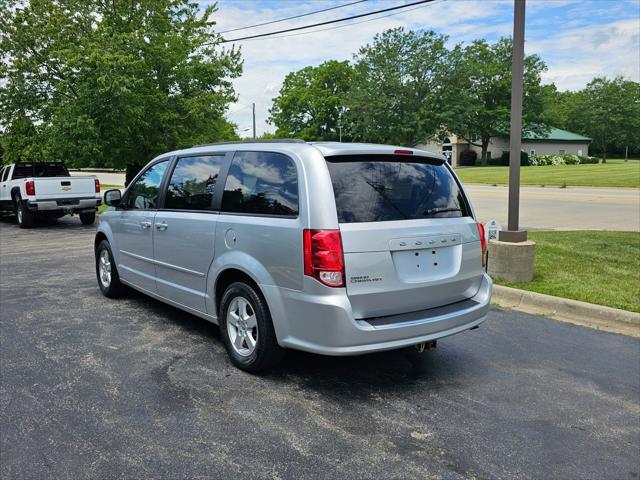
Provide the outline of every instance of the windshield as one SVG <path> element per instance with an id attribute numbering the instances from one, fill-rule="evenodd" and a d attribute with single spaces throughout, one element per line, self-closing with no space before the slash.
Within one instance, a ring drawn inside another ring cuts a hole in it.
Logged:
<path id="1" fill-rule="evenodd" d="M 333 185 L 339 223 L 373 222 L 412 219 L 456 217 L 472 216 L 458 183 L 445 166 L 436 161 L 431 161 L 427 158 L 420 158 L 418 162 L 400 161 L 397 156 L 379 155 L 359 155 L 355 156 L 326 157 L 326 159 Z"/>

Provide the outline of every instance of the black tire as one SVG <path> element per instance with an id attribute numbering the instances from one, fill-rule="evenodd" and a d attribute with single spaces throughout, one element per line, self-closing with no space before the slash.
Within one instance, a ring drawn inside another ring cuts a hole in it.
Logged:
<path id="1" fill-rule="evenodd" d="M 253 286 L 243 282 L 235 282 L 228 287 L 222 297 L 220 311 L 220 330 L 224 345 L 233 364 L 240 369 L 248 372 L 255 373 L 271 368 L 280 362 L 284 355 L 284 349 L 278 345 L 270 313 L 266 302 Z M 237 298 L 242 298 L 246 300 L 255 316 L 256 324 L 255 347 L 250 353 L 241 355 L 232 344 L 227 319 L 230 308 Z"/>
<path id="2" fill-rule="evenodd" d="M 79 215 L 81 223 L 84 225 L 93 225 L 95 221 L 96 213 L 94 212 L 81 212 Z"/>
<path id="3" fill-rule="evenodd" d="M 104 296 L 111 298 L 116 298 L 122 295 L 124 291 L 124 285 L 120 282 L 118 273 L 109 242 L 106 240 L 102 240 L 96 249 L 95 254 L 96 274 L 99 287 Z M 108 281 L 102 277 L 102 272 L 100 266 L 102 255 L 106 250 L 110 267 L 110 276 Z"/>
<path id="4" fill-rule="evenodd" d="M 15 206 L 16 220 L 20 228 L 29 228 L 33 226 L 35 219 L 33 214 L 26 207 L 22 201 L 20 197 L 15 197 L 14 200 Z"/>

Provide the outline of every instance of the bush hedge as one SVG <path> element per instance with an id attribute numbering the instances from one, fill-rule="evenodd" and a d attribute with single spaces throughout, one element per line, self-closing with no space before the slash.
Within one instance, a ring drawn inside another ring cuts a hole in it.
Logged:
<path id="1" fill-rule="evenodd" d="M 520 166 L 537 166 L 562 165 L 595 164 L 599 163 L 600 159 L 596 157 L 584 156 L 580 156 L 572 154 L 567 154 L 561 155 L 557 154 L 545 155 L 529 155 L 526 151 L 521 151 L 520 162 Z M 460 155 L 459 165 L 464 166 L 468 166 L 481 163 L 475 151 L 469 150 L 465 150 Z M 487 164 L 491 166 L 509 166 L 509 152 L 504 150 L 500 158 L 489 158 Z"/>
<path id="2" fill-rule="evenodd" d="M 557 154 L 551 155 L 531 155 L 528 161 L 528 165 L 535 166 L 558 165 L 567 165 L 590 164 L 595 164 L 599 163 L 599 159 L 595 157 L 581 156 L 570 154 L 561 155 Z"/>
<path id="3" fill-rule="evenodd" d="M 462 166 L 471 166 L 475 165 L 477 157 L 477 153 L 473 150 L 466 150 L 462 152 L 461 153 L 459 159 L 459 164 Z"/>
<path id="4" fill-rule="evenodd" d="M 503 151 L 501 157 L 497 159 L 490 158 L 487 163 L 488 165 L 501 166 L 509 166 L 509 151 Z M 523 166 L 529 165 L 529 156 L 526 151 L 521 151 L 520 160 L 520 165 Z"/>

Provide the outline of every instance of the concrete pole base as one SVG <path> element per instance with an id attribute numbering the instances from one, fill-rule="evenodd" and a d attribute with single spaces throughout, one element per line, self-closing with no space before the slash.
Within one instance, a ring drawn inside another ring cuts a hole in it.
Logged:
<path id="1" fill-rule="evenodd" d="M 534 270 L 535 248 L 535 242 L 531 241 L 526 241 L 514 243 L 495 240 L 490 240 L 488 247 L 488 272 L 491 277 L 504 280 L 511 282 L 529 282 L 533 280 Z"/>

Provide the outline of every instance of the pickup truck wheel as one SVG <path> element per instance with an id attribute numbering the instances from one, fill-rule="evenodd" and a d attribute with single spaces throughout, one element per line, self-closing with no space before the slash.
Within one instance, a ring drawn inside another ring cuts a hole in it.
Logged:
<path id="1" fill-rule="evenodd" d="M 237 367 L 248 372 L 255 373 L 268 369 L 279 363 L 284 354 L 284 350 L 278 345 L 269 310 L 264 300 L 251 285 L 243 282 L 237 282 L 230 285 L 223 295 L 221 303 L 220 328 L 224 345 L 233 364 Z"/>
<path id="2" fill-rule="evenodd" d="M 111 249 L 108 241 L 102 240 L 98 246 L 95 253 L 96 263 L 96 270 L 97 278 L 100 289 L 105 296 L 111 298 L 119 297 L 123 293 L 124 287 L 120 281 L 118 273 Z"/>
<path id="3" fill-rule="evenodd" d="M 81 212 L 79 215 L 81 223 L 84 225 L 90 225 L 94 224 L 96 215 L 95 212 Z"/>
<path id="4" fill-rule="evenodd" d="M 33 225 L 34 221 L 34 217 L 32 213 L 28 210 L 19 197 L 15 198 L 16 210 L 16 216 L 17 222 L 20 228 L 29 228 Z"/>

